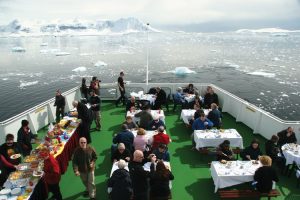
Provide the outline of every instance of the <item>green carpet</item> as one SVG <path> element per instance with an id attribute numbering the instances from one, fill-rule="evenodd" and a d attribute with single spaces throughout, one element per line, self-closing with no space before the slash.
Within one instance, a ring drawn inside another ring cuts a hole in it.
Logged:
<path id="1" fill-rule="evenodd" d="M 171 166 L 175 179 L 172 183 L 172 195 L 174 200 L 197 200 L 201 199 L 206 200 L 210 200 L 219 199 L 218 195 L 214 193 L 214 185 L 210 174 L 209 163 L 215 159 L 215 156 L 209 155 L 202 155 L 198 152 L 191 149 L 191 140 L 190 135 L 192 131 L 184 125 L 183 121 L 179 119 L 180 111 L 175 112 L 165 112 L 166 116 L 167 133 L 171 136 L 172 142 L 169 147 L 171 158 Z M 113 134 L 118 133 L 120 129 L 120 125 L 124 120 L 125 113 L 124 108 L 120 107 L 116 108 L 113 102 L 102 102 L 102 130 L 99 132 L 92 132 L 92 146 L 96 149 L 98 157 L 95 174 L 96 178 L 97 195 L 97 199 L 102 200 L 108 199 L 106 184 L 111 170 L 110 153 L 110 147 L 112 143 L 112 138 Z M 79 177 L 75 177 L 70 163 L 68 171 L 63 175 L 60 183 L 60 187 L 63 195 L 63 199 L 68 200 L 81 200 L 88 199 L 81 196 L 84 189 Z M 241 123 L 236 123 L 234 118 L 227 114 L 224 114 L 223 119 L 224 128 L 236 128 L 243 138 L 244 146 L 248 146 L 254 137 L 258 138 L 261 142 L 261 147 L 263 151 L 265 139 L 258 135 L 253 135 L 251 129 Z M 296 187 L 296 179 L 294 174 L 289 178 L 280 176 L 280 180 L 277 186 L 282 195 L 276 199 L 294 200 L 300 198 L 300 189 Z M 234 187 L 228 189 L 239 188 L 249 188 L 249 183 L 245 183 Z M 45 130 L 40 130 L 39 135 L 45 134 Z"/>

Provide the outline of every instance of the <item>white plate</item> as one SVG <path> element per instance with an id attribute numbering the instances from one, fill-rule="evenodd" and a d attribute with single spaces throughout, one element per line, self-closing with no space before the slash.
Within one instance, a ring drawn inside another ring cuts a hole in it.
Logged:
<path id="1" fill-rule="evenodd" d="M 21 188 L 15 188 L 11 190 L 11 195 L 17 195 L 21 194 Z"/>
<path id="2" fill-rule="evenodd" d="M 33 176 L 37 177 L 41 177 L 44 173 L 43 171 L 33 171 Z"/>
<path id="3" fill-rule="evenodd" d="M 6 195 L 10 193 L 11 191 L 11 189 L 7 188 L 5 188 L 0 191 L 0 195 Z M 1 199 L 0 198 L 0 200 L 1 200 Z"/>
<path id="4" fill-rule="evenodd" d="M 14 154 L 10 156 L 10 159 L 17 159 L 21 157 L 21 154 Z"/>
<path id="5" fill-rule="evenodd" d="M 7 200 L 9 198 L 5 195 L 1 195 L 0 198 L 0 200 Z"/>

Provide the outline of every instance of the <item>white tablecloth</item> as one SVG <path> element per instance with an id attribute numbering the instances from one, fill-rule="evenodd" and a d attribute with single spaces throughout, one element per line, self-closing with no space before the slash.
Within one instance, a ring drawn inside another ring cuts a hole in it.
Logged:
<path id="1" fill-rule="evenodd" d="M 189 121 L 194 117 L 194 113 L 197 111 L 194 109 L 184 109 L 181 111 L 181 115 L 180 117 L 184 122 L 185 124 L 189 124 Z M 206 116 L 207 116 L 210 110 L 211 109 L 203 109 L 204 112 Z"/>
<path id="2" fill-rule="evenodd" d="M 258 164 L 253 164 L 252 161 L 230 161 L 232 165 L 226 164 L 221 164 L 221 163 L 217 161 L 213 161 L 211 164 L 211 175 L 213 179 L 215 187 L 215 191 L 216 193 L 218 189 L 240 184 L 245 182 L 249 182 L 254 180 L 254 174 L 257 168 L 258 168 L 262 165 Z"/>
<path id="3" fill-rule="evenodd" d="M 143 91 L 139 91 L 138 93 L 132 92 L 131 91 L 130 95 L 135 97 L 136 98 L 140 100 L 148 100 L 152 106 L 153 105 L 154 105 L 156 98 L 156 96 L 151 94 L 144 94 Z"/>
<path id="4" fill-rule="evenodd" d="M 217 147 L 225 140 L 229 140 L 230 142 L 230 146 L 235 147 L 243 148 L 243 142 L 242 138 L 238 132 L 234 129 L 226 129 L 222 132 L 216 129 L 212 129 L 208 130 L 195 130 L 194 133 L 194 140 L 196 144 L 196 149 L 198 149 L 204 147 Z"/>
<path id="5" fill-rule="evenodd" d="M 158 115 L 161 120 L 165 123 L 165 118 L 164 111 L 162 110 L 151 110 L 151 114 L 153 118 L 154 115 Z M 134 112 L 127 111 L 126 117 L 127 116 L 131 116 L 136 123 L 138 123 L 140 119 L 139 117 L 135 117 L 134 115 L 140 112 L 141 112 L 141 110 L 137 110 Z"/>
<path id="6" fill-rule="evenodd" d="M 193 94 L 189 94 L 185 95 L 184 99 L 189 103 L 194 101 L 195 99 L 195 95 Z"/>
<path id="7" fill-rule="evenodd" d="M 296 144 L 286 144 L 282 146 L 282 151 L 286 159 L 286 165 L 291 164 L 293 164 L 294 160 L 299 166 L 300 164 L 300 145 Z"/>

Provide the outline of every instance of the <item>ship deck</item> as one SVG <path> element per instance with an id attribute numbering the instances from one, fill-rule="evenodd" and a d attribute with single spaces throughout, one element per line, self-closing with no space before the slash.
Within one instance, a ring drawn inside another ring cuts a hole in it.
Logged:
<path id="1" fill-rule="evenodd" d="M 214 193 L 214 184 L 210 174 L 209 165 L 211 161 L 215 160 L 215 156 L 211 155 L 203 155 L 196 151 L 191 149 L 191 140 L 190 135 L 193 131 L 186 127 L 180 117 L 180 112 L 178 107 L 176 112 L 165 112 L 166 118 L 167 133 L 171 136 L 172 142 L 169 146 L 169 150 L 171 157 L 171 166 L 175 179 L 172 183 L 172 196 L 174 200 L 195 200 L 202 199 L 206 200 L 219 199 L 218 193 Z M 116 108 L 113 102 L 105 100 L 102 104 L 102 130 L 99 132 L 92 132 L 92 145 L 96 150 L 98 157 L 95 173 L 95 179 L 97 190 L 97 199 L 102 200 L 108 199 L 107 190 L 107 181 L 109 177 L 112 165 L 110 159 L 110 149 L 112 142 L 113 135 L 119 132 L 121 123 L 124 121 L 125 111 L 124 107 L 120 107 Z M 79 200 L 89 199 L 83 197 L 82 194 L 84 187 L 79 177 L 74 176 L 70 160 L 68 171 L 63 175 L 60 183 L 60 187 L 63 195 L 63 199 L 68 200 Z M 244 147 L 248 146 L 254 137 L 258 138 L 261 143 L 261 148 L 264 152 L 264 144 L 266 140 L 259 135 L 254 135 L 251 129 L 243 124 L 236 122 L 234 118 L 227 113 L 223 113 L 223 122 L 224 128 L 236 128 L 243 138 Z M 277 188 L 281 194 L 277 199 L 291 200 L 300 198 L 300 189 L 296 187 L 296 179 L 294 174 L 290 177 L 278 175 L 280 180 L 277 184 Z M 250 188 L 250 183 L 246 183 L 227 189 L 239 188 Z M 47 127 L 39 131 L 39 137 L 43 137 L 47 130 Z"/>

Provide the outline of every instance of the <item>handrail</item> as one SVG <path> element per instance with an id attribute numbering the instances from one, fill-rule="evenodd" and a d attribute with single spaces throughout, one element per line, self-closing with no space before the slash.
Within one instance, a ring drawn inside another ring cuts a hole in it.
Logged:
<path id="1" fill-rule="evenodd" d="M 289 121 L 281 119 L 278 117 L 272 114 L 241 98 L 217 86 L 213 84 L 207 83 L 194 83 L 194 85 L 199 86 L 205 86 L 210 85 L 229 96 L 243 103 L 252 107 L 265 115 L 266 115 L 281 123 L 290 124 L 300 124 L 300 121 Z M 27 110 L 1 122 L 0 121 L 0 125 L 4 125 L 9 123 L 14 120 L 22 116 L 24 116 L 28 113 L 33 111 L 46 105 L 54 101 L 54 97 L 33 107 Z M 149 83 L 149 85 L 145 85 L 145 84 L 146 83 L 128 83 L 127 86 L 128 87 L 136 85 L 141 86 L 139 85 L 144 85 L 146 86 L 146 90 L 147 89 L 154 86 L 152 85 L 159 85 L 163 86 L 168 85 L 174 86 L 183 85 L 188 85 L 188 83 Z M 102 83 L 101 86 L 103 88 L 110 87 L 114 86 L 116 90 L 118 88 L 117 87 L 116 83 Z M 70 94 L 79 89 L 79 85 L 75 87 L 61 94 L 66 95 Z"/>
<path id="2" fill-rule="evenodd" d="M 41 103 L 35 106 L 20 113 L 1 122 L 0 121 L 0 125 L 4 125 L 12 121 L 17 118 L 22 117 L 20 116 L 24 116 L 28 113 L 31 112 L 48 104 L 52 102 L 54 102 L 55 98 L 54 96 L 53 98 L 52 98 Z M 61 94 L 66 95 L 70 94 L 75 91 L 80 87 L 78 86 L 75 87 L 67 91 Z"/>
<path id="3" fill-rule="evenodd" d="M 292 121 L 284 120 L 272 114 L 271 113 L 264 110 L 249 102 L 229 92 L 213 84 L 210 84 L 215 88 L 216 88 L 224 93 L 225 93 L 231 97 L 251 106 L 268 116 L 279 122 L 289 124 L 299 124 L 300 122 L 300 121 Z"/>

